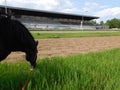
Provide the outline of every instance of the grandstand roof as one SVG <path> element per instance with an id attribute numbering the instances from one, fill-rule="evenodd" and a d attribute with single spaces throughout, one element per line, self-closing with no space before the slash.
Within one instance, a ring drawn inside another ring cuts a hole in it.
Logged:
<path id="1" fill-rule="evenodd" d="M 97 19 L 100 17 L 90 16 L 82 15 L 72 14 L 64 13 L 54 12 L 39 10 L 32 9 L 22 8 L 8 6 L 7 8 L 9 13 L 10 12 L 14 15 L 22 15 L 35 16 L 46 17 L 50 18 L 63 19 L 67 19 L 82 20 L 82 19 L 87 20 Z M 4 14 L 5 12 L 5 6 L 1 5 L 0 6 L 0 14 Z"/>

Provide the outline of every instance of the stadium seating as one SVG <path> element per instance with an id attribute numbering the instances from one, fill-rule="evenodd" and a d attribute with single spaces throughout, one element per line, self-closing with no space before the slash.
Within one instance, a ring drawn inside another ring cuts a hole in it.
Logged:
<path id="1" fill-rule="evenodd" d="M 61 19 L 56 19 L 50 18 L 40 17 L 26 16 L 21 16 L 17 17 L 19 16 L 15 16 L 11 18 L 19 20 L 28 28 L 38 28 L 47 29 L 45 28 L 54 29 L 96 29 L 96 26 L 95 26 L 88 21 L 84 21 L 82 27 L 81 26 L 81 21 L 79 20 L 69 20 L 63 19 L 65 20 Z"/>

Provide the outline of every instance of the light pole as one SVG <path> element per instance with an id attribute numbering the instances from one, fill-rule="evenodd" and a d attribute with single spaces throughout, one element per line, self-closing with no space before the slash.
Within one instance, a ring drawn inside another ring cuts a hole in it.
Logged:
<path id="1" fill-rule="evenodd" d="M 5 14 L 7 14 L 8 13 L 7 8 L 7 0 L 5 0 Z"/>
<path id="2" fill-rule="evenodd" d="M 81 30 L 83 30 L 83 25 L 84 19 L 84 15 L 82 15 L 80 27 Z M 87 10 L 83 12 L 89 12 Z"/>
<path id="3" fill-rule="evenodd" d="M 84 16 L 82 16 L 80 27 L 81 30 L 83 30 L 83 26 Z"/>

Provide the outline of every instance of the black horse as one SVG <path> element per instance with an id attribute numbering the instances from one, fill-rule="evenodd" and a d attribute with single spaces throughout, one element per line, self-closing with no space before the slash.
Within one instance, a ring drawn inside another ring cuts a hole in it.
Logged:
<path id="1" fill-rule="evenodd" d="M 29 61 L 32 67 L 35 68 L 36 64 L 37 54 L 37 49 L 38 41 L 35 41 L 34 39 L 26 27 L 20 22 L 16 20 L 11 19 L 6 17 L 0 17 L 0 61 L 4 60 L 12 51 L 21 51 L 26 53 L 26 60 Z"/>

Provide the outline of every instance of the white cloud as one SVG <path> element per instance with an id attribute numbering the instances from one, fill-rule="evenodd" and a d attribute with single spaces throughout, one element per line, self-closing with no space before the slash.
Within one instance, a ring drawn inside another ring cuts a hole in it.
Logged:
<path id="1" fill-rule="evenodd" d="M 93 2 L 85 2 L 84 7 L 82 9 L 83 11 L 87 11 L 92 12 L 98 9 L 102 9 L 108 6 L 97 4 L 99 3 Z"/>
<path id="2" fill-rule="evenodd" d="M 105 5 L 99 4 L 95 2 L 85 2 L 84 7 L 81 9 L 84 11 L 88 11 L 89 13 L 89 14 L 100 17 L 100 19 L 97 19 L 97 22 L 109 20 L 108 19 L 116 18 L 120 18 L 120 7 L 110 7 Z"/>
<path id="3" fill-rule="evenodd" d="M 80 11 L 76 8 L 74 8 L 70 7 L 72 8 L 67 8 L 62 10 L 62 12 L 67 13 L 72 13 L 75 14 L 73 13 L 78 12 Z"/>
<path id="4" fill-rule="evenodd" d="M 0 0 L 0 4 L 5 4 L 5 0 Z"/>
<path id="5" fill-rule="evenodd" d="M 73 5 L 71 1 L 72 0 L 28 0 L 30 1 L 26 0 L 22 0 L 24 1 L 18 0 L 7 0 L 7 3 L 9 6 L 22 7 L 35 9 L 44 10 L 59 11 L 57 12 L 62 11 L 64 10 L 62 9 L 71 9 L 69 8 L 73 7 Z M 4 4 L 4 0 L 0 0 L 0 4 Z"/>
<path id="6" fill-rule="evenodd" d="M 30 8 L 39 9 L 39 8 L 42 9 L 48 9 L 48 10 L 53 8 L 53 7 L 57 6 L 58 2 L 55 0 L 28 0 L 30 1 L 26 0 L 22 0 L 24 1 L 18 0 L 7 0 L 7 4 L 11 6 L 20 7 Z"/>
<path id="7" fill-rule="evenodd" d="M 105 21 L 109 19 L 116 18 L 120 18 L 120 7 L 114 7 L 112 8 L 107 8 L 100 11 L 96 12 L 95 16 L 99 16 L 100 18 L 101 19 L 97 21 L 101 21 L 105 20 Z"/>
<path id="8" fill-rule="evenodd" d="M 102 17 L 115 16 L 120 15 L 120 7 L 112 7 L 114 8 L 110 8 L 104 9 L 96 13 L 96 15 Z"/>
<path id="9" fill-rule="evenodd" d="M 74 0 L 28 0 L 30 1 L 26 0 L 22 0 L 24 1 L 18 0 L 7 0 L 7 4 L 8 6 L 21 7 L 34 9 L 43 10 L 54 11 L 59 12 L 70 13 L 74 13 L 72 14 L 76 13 L 80 13 L 81 11 L 75 4 L 73 1 Z M 0 0 L 0 4 L 5 4 L 3 3 L 4 1 L 4 0 Z"/>
<path id="10" fill-rule="evenodd" d="M 59 12 L 70 13 L 74 13 L 82 11 L 76 7 L 74 2 L 71 0 L 28 0 L 30 1 L 26 0 L 22 0 L 24 1 L 18 0 L 7 0 L 7 4 L 8 6 L 21 7 L 35 9 L 42 10 L 46 10 Z M 0 2 L 0 4 L 5 4 L 1 2 Z M 2 0 L 3 2 L 5 1 L 3 0 Z"/>

